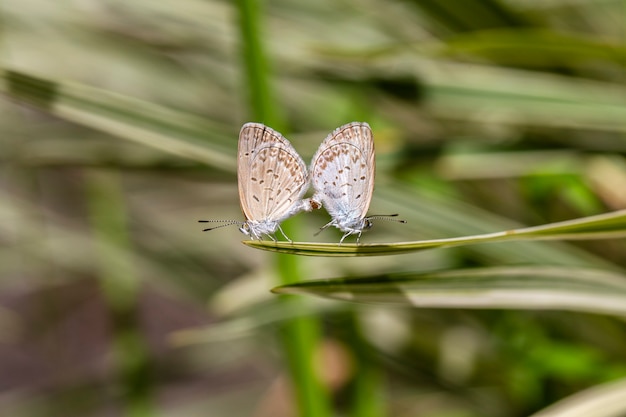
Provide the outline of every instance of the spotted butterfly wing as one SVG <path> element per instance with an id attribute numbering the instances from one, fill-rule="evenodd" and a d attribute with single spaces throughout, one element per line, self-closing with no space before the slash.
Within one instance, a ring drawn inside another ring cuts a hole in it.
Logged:
<path id="1" fill-rule="evenodd" d="M 323 205 L 333 219 L 324 228 L 334 226 L 345 233 L 341 240 L 352 234 L 358 234 L 359 238 L 362 231 L 371 227 L 371 223 L 366 216 L 373 192 L 375 172 L 375 161 L 374 144 L 372 132 L 368 124 L 360 122 L 352 122 L 336 129 L 323 141 L 313 158 L 311 168 L 311 179 L 314 190 L 314 194 L 310 201 Z"/>
<path id="2" fill-rule="evenodd" d="M 263 235 L 271 235 L 280 227 L 280 223 L 300 211 L 310 209 L 310 205 L 301 199 L 308 189 L 309 181 L 306 165 L 290 143 L 278 132 L 262 124 L 256 123 L 245 123 L 240 131 L 238 149 L 238 184 L 240 204 L 246 220 L 240 231 L 260 240 Z"/>

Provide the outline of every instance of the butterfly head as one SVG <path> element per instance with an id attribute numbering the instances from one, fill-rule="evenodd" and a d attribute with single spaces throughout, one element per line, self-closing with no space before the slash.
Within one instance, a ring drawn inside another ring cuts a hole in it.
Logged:
<path id="1" fill-rule="evenodd" d="M 240 232 L 247 236 L 250 236 L 251 234 L 251 229 L 248 223 L 246 222 L 245 222 L 241 225 L 242 226 L 238 228 Z"/>

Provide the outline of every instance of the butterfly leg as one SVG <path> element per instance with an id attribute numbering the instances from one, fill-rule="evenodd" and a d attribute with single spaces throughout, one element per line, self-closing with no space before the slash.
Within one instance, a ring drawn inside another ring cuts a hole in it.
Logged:
<path id="1" fill-rule="evenodd" d="M 341 245 L 346 237 L 353 235 L 357 235 L 356 239 L 356 243 L 359 245 L 362 232 L 362 230 L 354 229 L 347 229 L 346 233 L 344 234 L 339 243 Z"/>
<path id="2" fill-rule="evenodd" d="M 270 233 L 266 234 L 266 236 L 268 236 L 273 242 L 277 242 L 277 241 L 276 237 L 272 234 L 268 234 Z M 258 239 L 261 240 L 263 239 Z"/>
<path id="3" fill-rule="evenodd" d="M 354 230 L 349 230 L 344 234 L 340 240 L 339 245 L 341 245 L 346 237 L 347 237 L 356 233 Z M 360 234 L 357 238 L 357 244 L 359 241 Z"/>
<path id="4" fill-rule="evenodd" d="M 278 225 L 278 229 L 285 238 L 288 241 L 293 244 L 293 242 L 284 232 L 280 226 L 281 225 Z"/>
<path id="5" fill-rule="evenodd" d="M 334 226 L 336 224 L 335 221 L 336 220 L 331 220 L 330 222 L 325 225 L 317 232 L 313 235 L 316 236 L 320 234 L 320 233 L 326 229 L 331 226 Z"/>

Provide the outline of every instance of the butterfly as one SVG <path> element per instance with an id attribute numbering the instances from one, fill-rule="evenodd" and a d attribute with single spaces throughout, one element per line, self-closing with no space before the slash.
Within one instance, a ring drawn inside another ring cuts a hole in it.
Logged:
<path id="1" fill-rule="evenodd" d="M 226 224 L 202 230 L 206 231 L 235 224 L 241 224 L 240 231 L 254 239 L 261 240 L 264 235 L 275 241 L 274 234 L 277 229 L 290 241 L 280 227 L 281 222 L 302 211 L 311 211 L 324 206 L 333 219 L 317 233 L 333 225 L 344 232 L 340 244 L 350 235 L 357 234 L 357 244 L 362 232 L 371 228 L 373 218 L 389 219 L 398 215 L 380 216 L 366 216 L 372 196 L 375 176 L 375 160 L 373 136 L 369 124 L 362 122 L 353 122 L 338 128 L 325 138 L 313 158 L 309 174 L 304 162 L 287 139 L 278 132 L 260 123 L 245 123 L 240 131 L 238 149 L 238 183 L 240 204 L 246 220 L 242 222 L 233 220 L 228 221 L 202 220 L 198 222 L 221 222 Z M 312 182 L 315 194 L 307 200 L 303 198 Z"/>
<path id="2" fill-rule="evenodd" d="M 290 143 L 283 135 L 269 127 L 259 123 L 247 123 L 242 126 L 239 136 L 238 149 L 238 185 L 240 205 L 246 220 L 242 222 L 238 221 L 226 221 L 226 224 L 203 230 L 206 231 L 235 224 L 241 224 L 240 231 L 254 239 L 261 240 L 264 235 L 275 241 L 274 234 L 278 229 L 289 240 L 280 227 L 281 222 L 301 211 L 310 211 L 315 208 L 319 208 L 315 202 L 303 198 L 309 187 L 310 180 L 305 163 Z M 217 222 L 212 220 L 200 220 L 200 222 Z"/>
<path id="3" fill-rule="evenodd" d="M 397 214 L 385 216 L 366 216 L 373 193 L 375 174 L 375 156 L 373 135 L 370 126 L 363 122 L 352 122 L 338 128 L 326 137 L 313 157 L 311 165 L 311 180 L 315 195 L 310 200 L 309 205 L 322 205 L 331 216 L 332 220 L 320 229 L 319 233 L 328 227 L 333 226 L 344 232 L 340 244 L 350 235 L 357 234 L 357 243 L 359 242 L 362 232 L 372 227 L 372 220 L 377 218 L 386 219 L 397 216 Z"/>

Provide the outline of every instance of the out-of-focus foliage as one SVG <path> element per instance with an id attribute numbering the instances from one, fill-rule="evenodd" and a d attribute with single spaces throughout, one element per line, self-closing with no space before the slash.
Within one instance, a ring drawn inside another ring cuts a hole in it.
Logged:
<path id="1" fill-rule="evenodd" d="M 283 321 L 301 312 L 286 309 L 269 290 L 277 285 L 271 254 L 241 245 L 242 235 L 233 227 L 201 234 L 197 219 L 241 219 L 235 173 L 237 130 L 249 119 L 235 3 L 193 0 L 63 2 L 6 0 L 1 3 L 0 120 L 0 411 L 10 416 L 198 415 L 289 416 L 293 406 L 277 336 Z M 350 120 L 368 121 L 375 133 L 378 172 L 371 213 L 400 213 L 407 225 L 381 222 L 361 238 L 364 243 L 409 241 L 481 234 L 579 218 L 626 208 L 626 86 L 623 2 L 617 0 L 399 1 L 361 0 L 305 2 L 274 0 L 262 3 L 265 39 L 277 100 L 290 130 L 283 132 L 307 160 L 328 132 Z M 626 328 L 622 319 L 582 312 L 392 308 L 323 301 L 311 305 L 325 325 L 318 366 L 340 416 L 358 408 L 360 399 L 351 395 L 371 364 L 387 416 L 526 416 L 589 388 L 582 398 L 608 399 L 624 384 L 600 385 L 626 376 Z M 495 243 L 374 258 L 298 258 L 307 278 L 357 277 L 481 267 L 563 268 L 575 281 L 577 268 L 623 274 L 626 263 L 624 238 L 598 241 Z M 335 230 L 312 236 L 328 219 L 324 212 L 301 215 L 299 235 L 313 242 L 337 242 L 340 236 Z M 568 402 L 581 410 L 580 398 Z"/>

